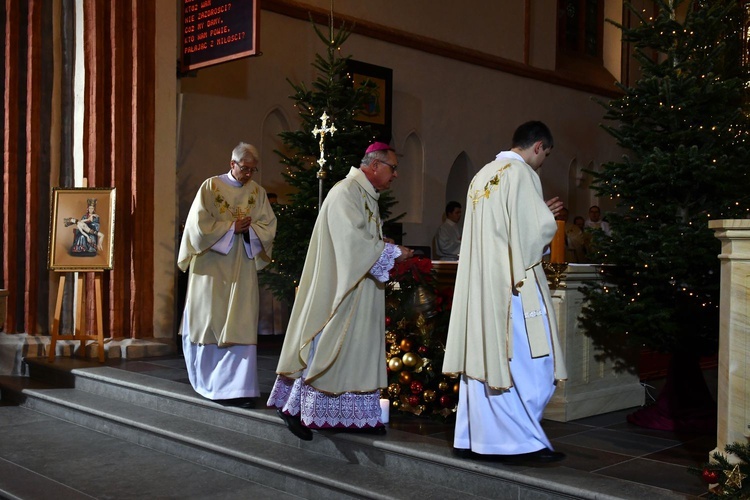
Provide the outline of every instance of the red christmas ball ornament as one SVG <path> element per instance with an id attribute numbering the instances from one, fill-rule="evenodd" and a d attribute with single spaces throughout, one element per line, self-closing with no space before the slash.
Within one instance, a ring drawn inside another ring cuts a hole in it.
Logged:
<path id="1" fill-rule="evenodd" d="M 411 382 L 410 388 L 412 393 L 416 395 L 420 395 L 422 392 L 424 388 L 422 382 L 418 381 L 419 380 L 415 380 Z"/>
<path id="2" fill-rule="evenodd" d="M 385 323 L 386 327 L 389 327 L 391 325 L 392 321 L 391 317 L 390 316 L 386 316 L 385 319 Z"/>
<path id="3" fill-rule="evenodd" d="M 419 403 L 419 396 L 415 395 L 411 395 L 408 397 L 408 401 L 409 405 L 413 406 L 417 406 Z"/>
<path id="4" fill-rule="evenodd" d="M 440 397 L 440 404 L 443 408 L 447 408 L 451 406 L 453 402 L 452 398 L 448 395 L 444 395 Z"/>
<path id="5" fill-rule="evenodd" d="M 421 356 L 425 356 L 428 353 L 429 349 L 428 347 L 424 345 L 420 345 L 417 349 L 417 351 Z"/>
<path id="6" fill-rule="evenodd" d="M 701 476 L 704 482 L 711 484 L 718 483 L 719 476 L 717 471 L 708 468 L 704 468 Z"/>

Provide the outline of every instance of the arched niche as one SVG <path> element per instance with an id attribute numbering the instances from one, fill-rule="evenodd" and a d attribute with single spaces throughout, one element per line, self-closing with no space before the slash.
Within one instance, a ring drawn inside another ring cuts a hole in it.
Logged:
<path id="1" fill-rule="evenodd" d="M 569 213 L 569 220 L 571 223 L 576 216 L 581 216 L 588 219 L 588 209 L 593 203 L 592 193 L 590 188 L 591 180 L 591 175 L 583 171 L 593 168 L 593 161 L 584 167 L 577 158 L 573 158 L 569 164 L 568 175 L 568 200 L 565 200 Z"/>
<path id="2" fill-rule="evenodd" d="M 392 191 L 397 203 L 391 208 L 391 216 L 396 216 L 405 212 L 405 216 L 399 221 L 405 223 L 422 223 L 423 200 L 424 149 L 421 138 L 413 131 L 408 135 L 402 148 L 396 148 L 401 168 L 398 169 L 398 177 L 392 184 Z"/>
<path id="3" fill-rule="evenodd" d="M 254 180 L 259 183 L 269 192 L 277 193 L 279 203 L 286 203 L 290 188 L 281 174 L 287 167 L 281 163 L 281 157 L 275 152 L 276 150 L 287 153 L 287 148 L 279 134 L 290 130 L 289 120 L 282 109 L 275 106 L 266 116 L 263 122 L 261 136 L 261 143 L 259 147 L 261 158 L 259 175 Z"/>
<path id="4" fill-rule="evenodd" d="M 448 201 L 457 201 L 464 207 L 469 184 L 474 172 L 473 165 L 466 152 L 461 152 L 455 159 L 452 164 L 446 180 L 445 198 L 440 209 L 443 210 Z"/>

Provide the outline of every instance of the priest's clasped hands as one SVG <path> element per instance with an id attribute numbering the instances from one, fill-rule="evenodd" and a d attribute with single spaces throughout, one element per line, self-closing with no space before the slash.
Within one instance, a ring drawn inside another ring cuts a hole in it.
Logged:
<path id="1" fill-rule="evenodd" d="M 246 233 L 250 227 L 253 218 L 249 217 L 241 217 L 235 220 L 235 228 L 234 233 Z"/>

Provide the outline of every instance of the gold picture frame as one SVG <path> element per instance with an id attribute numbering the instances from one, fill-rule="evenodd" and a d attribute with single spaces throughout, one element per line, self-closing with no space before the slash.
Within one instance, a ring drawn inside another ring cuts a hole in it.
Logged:
<path id="1" fill-rule="evenodd" d="M 53 188 L 51 196 L 51 212 L 48 257 L 48 269 L 55 271 L 96 271 L 111 270 L 113 265 L 113 253 L 115 210 L 115 188 Z"/>

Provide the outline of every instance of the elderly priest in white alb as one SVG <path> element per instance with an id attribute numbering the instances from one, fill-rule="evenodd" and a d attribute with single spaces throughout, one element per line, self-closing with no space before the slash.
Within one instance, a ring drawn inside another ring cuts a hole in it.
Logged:
<path id="1" fill-rule="evenodd" d="M 182 271 L 189 271 L 187 295 L 180 332 L 183 337 L 183 348 L 189 379 L 195 391 L 206 398 L 228 405 L 246 407 L 254 406 L 253 399 L 260 395 L 257 377 L 257 346 L 259 299 L 257 272 L 270 262 L 271 249 L 276 230 L 276 220 L 264 189 L 252 179 L 260 159 L 255 147 L 241 142 L 232 152 L 229 173 L 212 177 L 203 182 L 189 211 L 179 251 L 178 265 Z"/>

